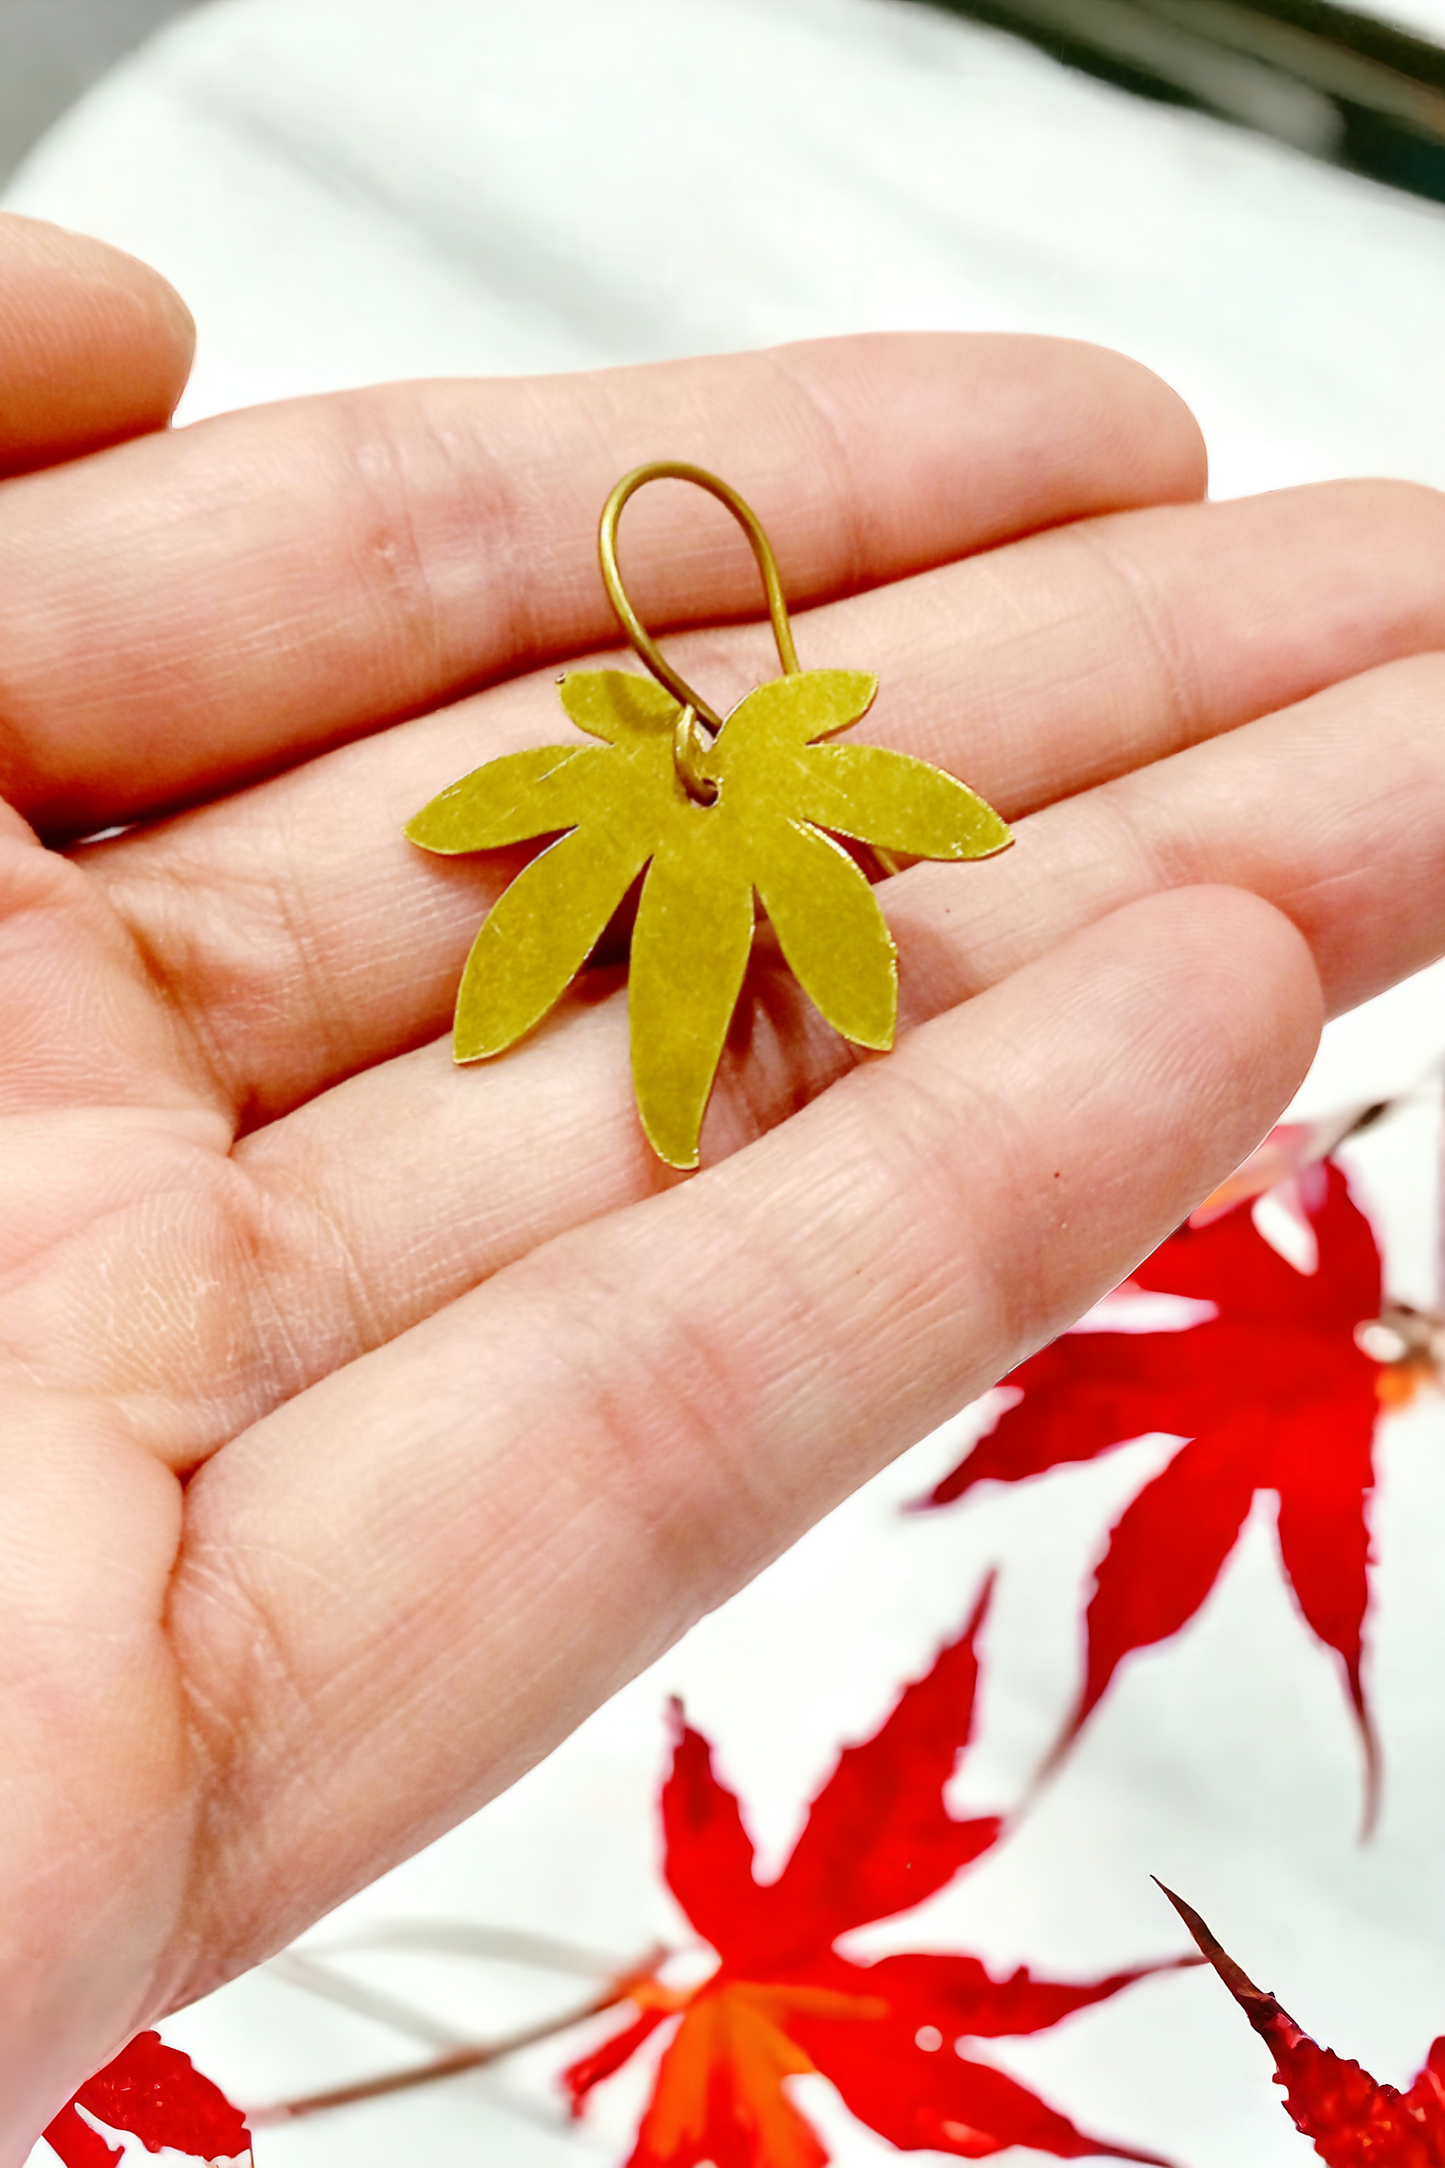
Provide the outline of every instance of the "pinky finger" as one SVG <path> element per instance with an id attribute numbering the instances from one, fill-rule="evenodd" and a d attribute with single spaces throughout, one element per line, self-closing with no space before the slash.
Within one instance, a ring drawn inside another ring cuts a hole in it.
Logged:
<path id="1" fill-rule="evenodd" d="M 194 353 L 195 328 L 185 305 L 160 275 L 129 256 L 98 242 L 30 219 L 0 214 L 0 435 L 0 477 L 45 467 L 166 426 L 184 389 Z"/>

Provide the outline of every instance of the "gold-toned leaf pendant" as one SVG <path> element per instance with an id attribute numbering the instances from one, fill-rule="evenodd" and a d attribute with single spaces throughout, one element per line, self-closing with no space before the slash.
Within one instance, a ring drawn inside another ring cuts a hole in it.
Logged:
<path id="1" fill-rule="evenodd" d="M 889 873 L 892 853 L 950 862 L 992 855 L 1012 842 L 1010 830 L 985 802 L 948 774 L 890 749 L 824 743 L 857 723 L 875 699 L 877 679 L 854 670 L 800 670 L 776 563 L 758 518 L 727 483 L 690 463 L 658 462 L 637 469 L 616 486 L 604 511 L 599 542 L 604 580 L 621 624 L 652 677 L 614 670 L 569 674 L 560 681 L 563 708 L 586 739 L 497 758 L 444 791 L 408 824 L 409 839 L 431 852 L 460 855 L 552 836 L 491 910 L 474 945 L 459 989 L 454 1042 L 458 1063 L 499 1056 L 544 1018 L 580 971 L 635 879 L 645 872 L 630 949 L 629 996 L 633 1077 L 642 1124 L 655 1152 L 676 1169 L 696 1168 L 701 1124 L 745 975 L 760 902 L 790 968 L 824 1016 L 844 1037 L 874 1050 L 892 1047 L 897 1011 L 896 951 L 869 881 L 836 836 L 869 846 Z M 745 528 L 764 579 L 783 675 L 749 694 L 722 720 L 679 676 L 642 625 L 624 590 L 615 555 L 619 514 L 637 488 L 662 477 L 693 482 L 721 500 Z"/>

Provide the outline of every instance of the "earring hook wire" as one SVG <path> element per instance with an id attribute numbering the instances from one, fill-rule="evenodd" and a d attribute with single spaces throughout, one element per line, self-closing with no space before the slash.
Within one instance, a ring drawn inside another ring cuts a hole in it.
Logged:
<path id="1" fill-rule="evenodd" d="M 628 640 L 651 672 L 682 705 L 716 732 L 723 722 L 708 702 L 693 689 L 669 661 L 642 622 L 625 589 L 617 559 L 617 538 L 621 513 L 633 494 L 652 481 L 670 479 L 688 482 L 710 493 L 732 513 L 747 535 L 764 584 L 772 628 L 784 675 L 801 673 L 779 570 L 762 522 L 738 492 L 718 476 L 695 464 L 679 461 L 655 461 L 632 470 L 614 488 L 603 511 L 599 535 L 599 560 L 609 599 Z"/>

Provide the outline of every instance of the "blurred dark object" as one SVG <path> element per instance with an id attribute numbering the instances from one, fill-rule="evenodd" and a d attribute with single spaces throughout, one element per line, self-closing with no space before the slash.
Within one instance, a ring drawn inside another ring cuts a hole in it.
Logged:
<path id="1" fill-rule="evenodd" d="M 1060 60 L 1143 96 L 1212 113 L 1417 195 L 1445 203 L 1445 48 L 1328 0 L 931 0 L 953 12 L 1013 33 Z"/>
<path id="2" fill-rule="evenodd" d="M 1214 114 L 1426 198 L 1445 203 L 1445 47 L 1328 0 L 928 0 L 931 4 L 1017 35 L 1055 58 L 1138 94 Z M 196 0 L 0 0 L 0 182 L 55 119 L 128 50 Z"/>
<path id="3" fill-rule="evenodd" d="M 4 179 L 56 118 L 120 57 L 193 0 L 0 0 L 0 180 Z"/>

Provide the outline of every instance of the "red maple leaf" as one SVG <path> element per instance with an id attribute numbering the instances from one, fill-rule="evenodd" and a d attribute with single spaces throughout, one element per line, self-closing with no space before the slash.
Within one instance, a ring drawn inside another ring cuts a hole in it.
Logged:
<path id="1" fill-rule="evenodd" d="M 861 1965 L 838 1954 L 832 1945 L 845 1931 L 916 1906 L 994 1844 L 1001 1826 L 995 1817 L 954 1820 L 942 1796 L 971 1730 L 978 1671 L 975 1644 L 987 1594 L 961 1638 L 944 1648 L 927 1677 L 908 1687 L 875 1738 L 843 1752 L 778 1880 L 759 1884 L 738 1800 L 715 1776 L 708 1742 L 676 1713 L 675 1757 L 662 1797 L 666 1879 L 695 1927 L 718 1954 L 718 1967 L 702 1984 L 682 1992 L 650 1980 L 631 1995 L 638 2014 L 628 2027 L 564 2074 L 576 2113 L 593 2087 L 622 2068 L 652 2032 L 671 2017 L 682 2020 L 664 2054 L 628 2168 L 824 2168 L 828 2153 L 783 2088 L 786 2078 L 821 2071 L 855 2115 L 898 2147 L 979 2159 L 1022 2144 L 1067 2160 L 1100 2155 L 1139 2163 L 1157 2159 L 1089 2136 L 1004 2072 L 959 2053 L 962 2038 L 1034 2033 L 1138 1980 L 1151 1966 L 1083 1985 L 1040 1980 L 1023 1970 L 997 1981 L 974 1956 L 904 1953 Z"/>
<path id="2" fill-rule="evenodd" d="M 114 2146 L 78 2111 L 83 2110 L 109 2129 L 137 2136 L 151 2153 L 168 2148 L 208 2163 L 250 2160 L 251 2138 L 244 2119 L 212 2082 L 196 2071 L 186 2055 L 165 2045 L 157 2033 L 145 2032 L 133 2039 L 117 2059 L 85 2084 L 45 2131 L 44 2138 L 68 2168 L 112 2168 L 123 2159 L 123 2149 Z"/>
<path id="3" fill-rule="evenodd" d="M 1137 1270 L 1130 1287 L 1210 1301 L 1218 1314 L 1178 1332 L 1071 1332 L 1025 1362 L 1005 1381 L 1023 1394 L 925 1504 L 944 1506 L 985 1480 L 1015 1482 L 1063 1463 L 1087 1460 L 1149 1432 L 1175 1433 L 1186 1440 L 1163 1471 L 1137 1494 L 1111 1531 L 1087 1613 L 1085 1679 L 1065 1740 L 1075 1736 L 1127 1655 L 1174 1635 L 1196 1614 L 1231 1553 L 1258 1489 L 1279 1494 L 1279 1548 L 1293 1595 L 1309 1628 L 1341 1661 L 1373 1775 L 1374 1749 L 1361 1672 L 1370 1549 L 1365 1507 L 1374 1485 L 1373 1442 L 1386 1373 L 1355 1342 L 1355 1328 L 1380 1312 L 1382 1266 L 1375 1238 L 1337 1166 L 1321 1167 L 1313 1213 L 1319 1267 L 1303 1275 L 1271 1249 L 1242 1208 L 1177 1231 Z"/>
<path id="4" fill-rule="evenodd" d="M 1419 2074 L 1407 2093 L 1376 2081 L 1356 2063 L 1319 2046 L 1298 2027 L 1273 1996 L 1257 1988 L 1221 1947 L 1199 1915 L 1172 1892 L 1164 1889 L 1198 1945 L 1270 2049 L 1289 2115 L 1330 2168 L 1445 2168 L 1445 2039 L 1436 2039 Z"/>

